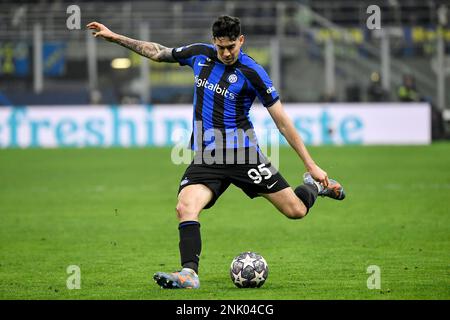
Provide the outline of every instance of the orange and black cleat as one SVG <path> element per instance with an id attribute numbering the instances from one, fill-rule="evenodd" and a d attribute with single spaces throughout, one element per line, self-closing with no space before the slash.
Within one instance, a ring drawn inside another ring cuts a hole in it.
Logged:
<path id="1" fill-rule="evenodd" d="M 152 277 L 155 281 L 161 288 L 166 289 L 197 289 L 200 287 L 200 283 L 199 278 L 195 271 L 188 268 L 184 268 L 180 271 L 169 273 L 158 272 Z"/>

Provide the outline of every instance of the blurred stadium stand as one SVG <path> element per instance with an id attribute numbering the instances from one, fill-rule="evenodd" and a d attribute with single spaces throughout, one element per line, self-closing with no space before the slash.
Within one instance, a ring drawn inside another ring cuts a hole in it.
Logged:
<path id="1" fill-rule="evenodd" d="M 150 40 L 175 47 L 195 42 L 210 42 L 210 24 L 219 15 L 228 14 L 240 17 L 247 40 L 244 50 L 267 68 L 285 102 L 346 101 L 399 101 L 398 93 L 404 74 L 415 77 L 418 93 L 422 99 L 438 104 L 437 79 L 435 71 L 438 33 L 441 29 L 447 60 L 450 53 L 450 24 L 439 26 L 438 8 L 443 5 L 449 6 L 448 0 L 366 1 L 344 0 L 275 1 L 75 1 L 81 10 L 81 30 L 68 30 L 65 23 L 69 16 L 65 9 L 73 2 L 59 1 L 3 1 L 0 5 L 0 105 L 79 104 L 178 103 L 190 103 L 192 96 L 192 76 L 190 70 L 169 64 L 150 63 L 148 101 L 143 101 L 140 65 L 142 61 L 140 57 L 119 46 L 96 39 L 96 68 L 94 81 L 88 70 L 88 39 L 90 35 L 84 28 L 89 21 L 99 21 L 115 32 L 139 39 L 142 23 L 147 23 Z M 380 6 L 382 28 L 389 31 L 389 68 L 387 74 L 382 65 L 382 33 L 366 28 L 367 7 L 374 4 Z M 35 93 L 33 71 L 33 36 L 36 24 L 42 26 L 44 75 L 43 90 Z M 127 69 L 112 69 L 111 60 L 119 57 L 131 58 L 131 67 Z M 450 90 L 446 90 L 445 102 L 450 106 Z M 327 50 L 332 50 L 332 60 L 327 60 Z M 380 75 L 377 83 L 373 82 L 373 73 Z M 390 78 L 383 83 L 383 77 L 386 73 Z M 331 70 L 326 71 L 331 62 Z"/>

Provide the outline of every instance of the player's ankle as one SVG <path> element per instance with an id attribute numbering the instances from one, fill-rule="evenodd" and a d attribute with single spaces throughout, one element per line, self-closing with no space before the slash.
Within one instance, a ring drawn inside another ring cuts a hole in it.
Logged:
<path id="1" fill-rule="evenodd" d="M 191 268 L 185 267 L 183 267 L 182 271 L 186 271 L 195 275 L 199 274 L 198 273 L 197 271 Z"/>

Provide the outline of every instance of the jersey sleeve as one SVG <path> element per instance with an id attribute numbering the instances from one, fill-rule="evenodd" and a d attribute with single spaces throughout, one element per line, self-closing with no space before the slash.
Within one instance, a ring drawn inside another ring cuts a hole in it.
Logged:
<path id="1" fill-rule="evenodd" d="M 208 45 L 204 44 L 193 44 L 189 45 L 172 49 L 172 56 L 181 66 L 188 65 L 193 68 L 195 58 L 196 56 L 203 55 L 209 56 L 211 53 L 211 49 Z"/>
<path id="2" fill-rule="evenodd" d="M 256 64 L 252 66 L 246 66 L 242 70 L 249 81 L 255 92 L 258 98 L 264 107 L 268 108 L 274 104 L 279 100 L 279 96 L 269 76 L 262 66 Z"/>

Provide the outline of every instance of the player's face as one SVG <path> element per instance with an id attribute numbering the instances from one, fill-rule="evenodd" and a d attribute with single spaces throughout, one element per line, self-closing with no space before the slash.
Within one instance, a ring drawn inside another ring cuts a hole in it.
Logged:
<path id="1" fill-rule="evenodd" d="M 238 58 L 241 46 L 244 42 L 244 36 L 240 35 L 236 40 L 232 40 L 228 37 L 223 37 L 213 38 L 213 42 L 217 50 L 218 55 L 218 59 L 222 62 L 227 65 L 231 65 L 235 63 Z"/>

